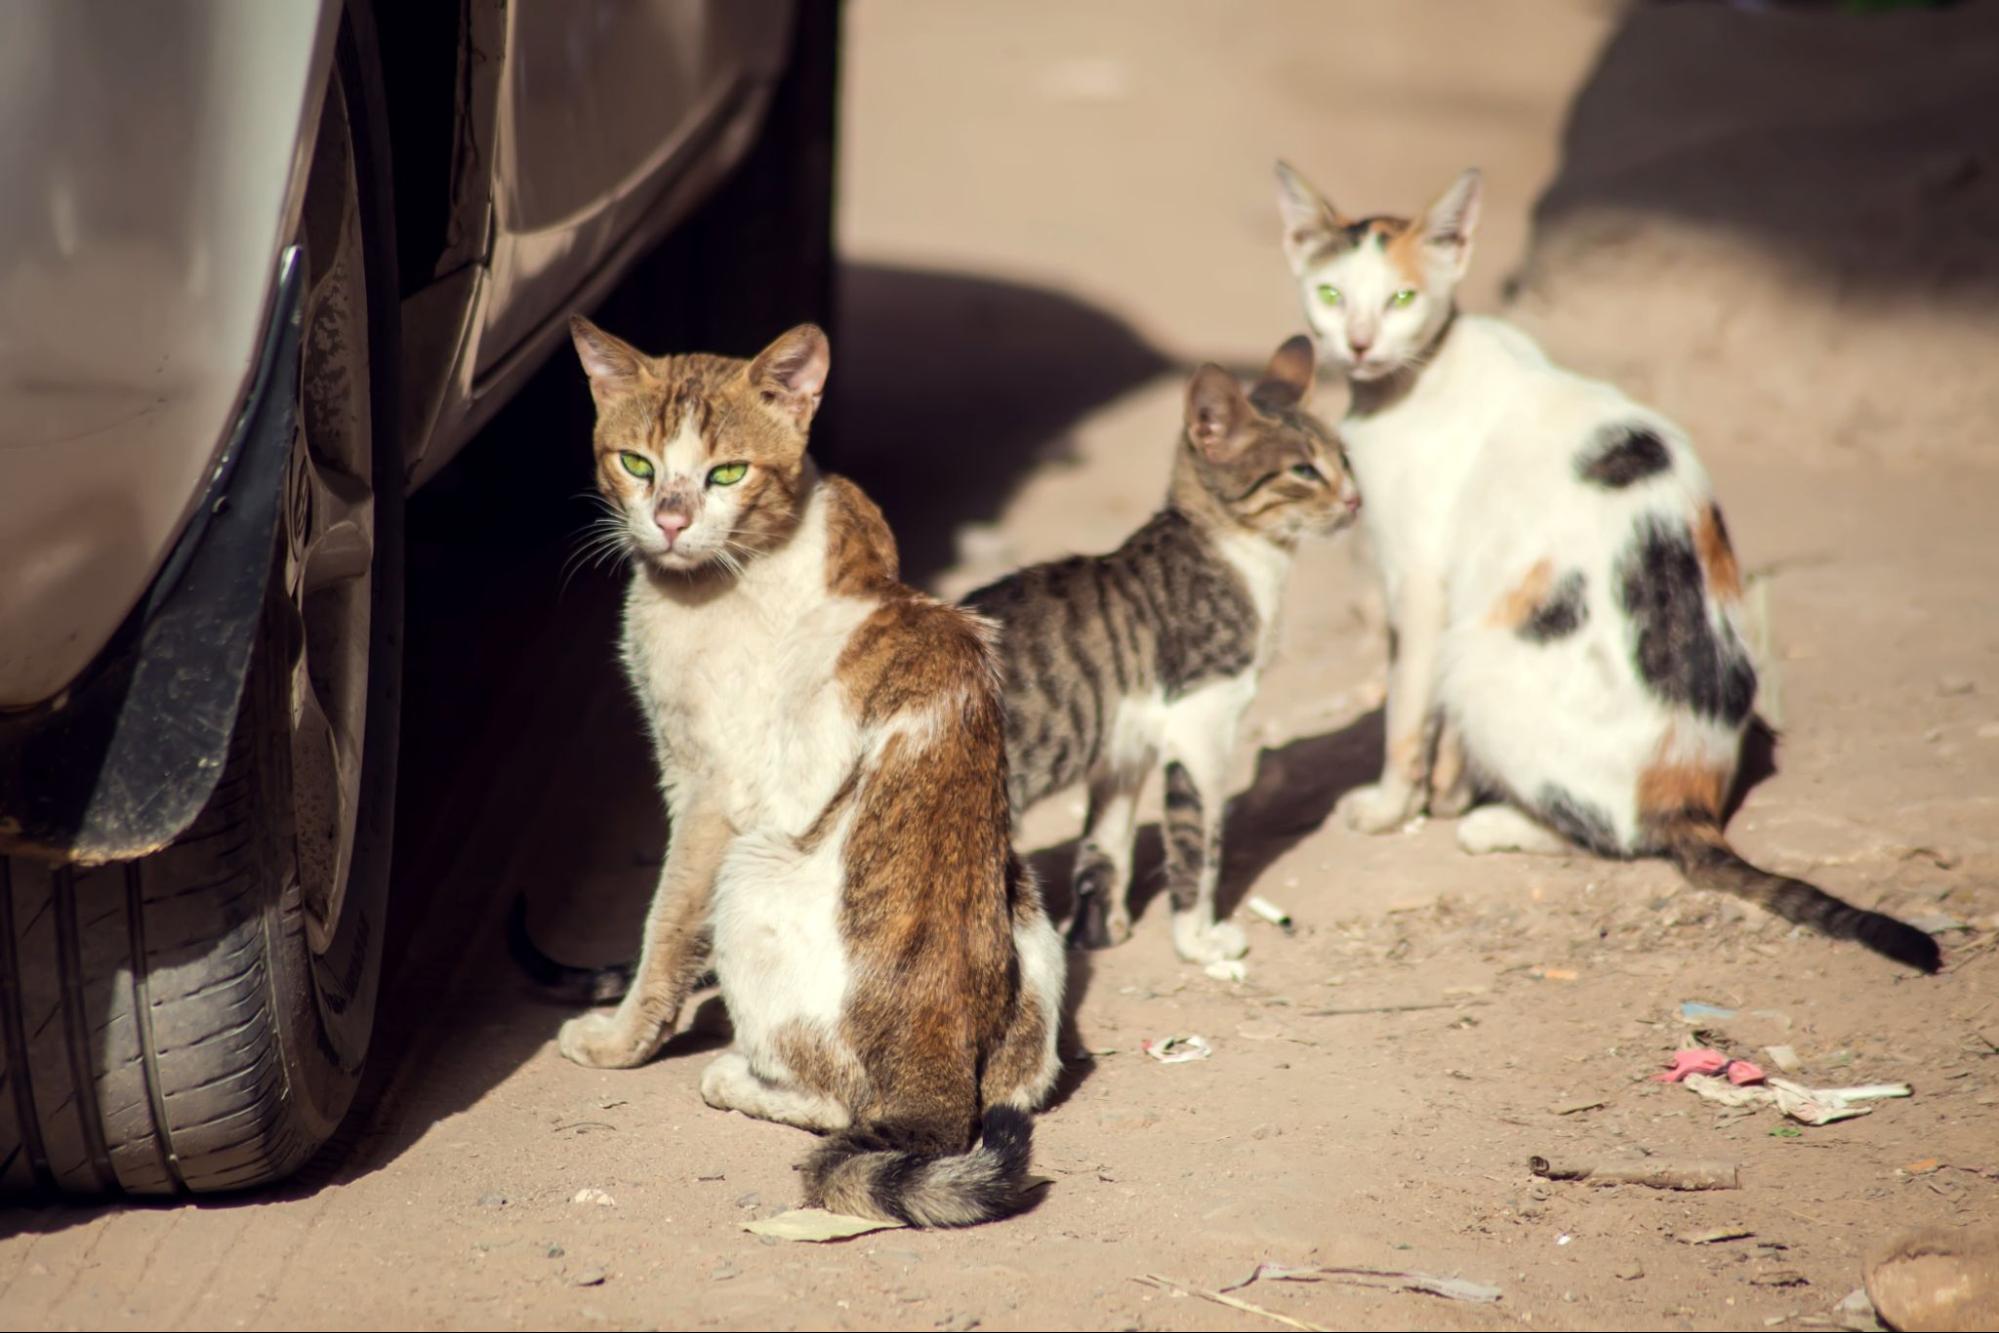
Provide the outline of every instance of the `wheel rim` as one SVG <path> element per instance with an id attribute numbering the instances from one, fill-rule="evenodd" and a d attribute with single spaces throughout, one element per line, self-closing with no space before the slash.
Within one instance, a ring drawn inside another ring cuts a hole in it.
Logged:
<path id="1" fill-rule="evenodd" d="M 325 954 L 335 937 L 351 869 L 364 749 L 374 560 L 373 451 L 368 353 L 366 279 L 352 142 L 345 101 L 336 72 L 323 108 L 297 236 L 305 269 L 299 425 L 286 478 L 284 517 L 284 582 L 288 620 L 289 699 L 296 870 L 308 941 L 315 955 Z"/>

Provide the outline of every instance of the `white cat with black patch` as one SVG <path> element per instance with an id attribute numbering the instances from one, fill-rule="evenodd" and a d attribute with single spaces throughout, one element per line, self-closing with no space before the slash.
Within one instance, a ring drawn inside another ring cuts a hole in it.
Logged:
<path id="1" fill-rule="evenodd" d="M 1384 589 L 1391 629 L 1384 763 L 1379 781 L 1349 793 L 1340 806 L 1350 826 L 1387 832 L 1417 813 L 1463 814 L 1479 792 L 1501 798 L 1464 814 L 1456 833 L 1465 851 L 1567 852 L 1576 844 L 1605 856 L 1669 855 L 1696 886 L 1733 892 L 1791 919 L 1929 972 L 1940 966 L 1937 945 L 1925 932 L 1745 863 L 1725 842 L 1722 825 L 1757 687 L 1740 626 L 1741 578 L 1708 478 L 1682 430 L 1611 386 L 1556 367 L 1527 335 L 1501 320 L 1459 313 L 1454 293 L 1468 266 L 1479 209 L 1480 175 L 1466 170 L 1420 219 L 1344 216 L 1287 166 L 1278 164 L 1285 253 L 1298 280 L 1320 359 L 1348 375 L 1354 398 L 1341 427 Z"/>

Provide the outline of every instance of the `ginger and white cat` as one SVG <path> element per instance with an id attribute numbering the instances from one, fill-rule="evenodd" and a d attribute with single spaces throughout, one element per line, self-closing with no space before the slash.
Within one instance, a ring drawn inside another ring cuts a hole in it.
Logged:
<path id="1" fill-rule="evenodd" d="M 1734 892 L 1784 916 L 1930 972 L 1940 964 L 1936 943 L 1922 931 L 1743 862 L 1721 829 L 1754 699 L 1757 679 L 1740 630 L 1741 576 L 1708 478 L 1681 429 L 1614 388 L 1556 367 L 1527 335 L 1501 320 L 1458 313 L 1454 293 L 1468 266 L 1479 210 L 1480 176 L 1465 171 L 1420 219 L 1344 216 L 1287 166 L 1278 164 L 1284 243 L 1321 356 L 1351 379 L 1353 402 L 1340 430 L 1365 503 L 1364 524 L 1382 577 L 1391 626 L 1385 757 L 1379 782 L 1349 793 L 1341 808 L 1355 829 L 1384 832 L 1417 813 L 1462 814 L 1480 789 L 1503 798 L 1466 813 L 1456 832 L 1465 851 L 1563 851 L 1575 843 L 1606 856 L 1669 855 L 1695 885 Z"/>
<path id="2" fill-rule="evenodd" d="M 804 451 L 830 363 L 825 334 L 800 325 L 749 362 L 708 355 L 649 358 L 578 317 L 571 327 L 599 411 L 595 435 L 599 489 L 621 520 L 634 571 L 624 611 L 623 663 L 655 741 L 672 836 L 631 985 L 619 1005 L 563 1024 L 561 1053 L 589 1067 L 632 1067 L 652 1057 L 671 1033 L 689 989 L 711 961 L 734 1027 L 734 1045 L 705 1069 L 700 1090 L 708 1104 L 828 1134 L 803 1167 L 809 1204 L 927 1226 L 969 1225 L 1024 1206 L 1033 1108 L 1045 1101 L 1059 1070 L 1056 1045 L 1066 961 L 1033 879 L 1011 851 L 1000 682 L 989 624 L 898 583 L 895 544 L 877 508 L 849 481 L 820 475 Z"/>

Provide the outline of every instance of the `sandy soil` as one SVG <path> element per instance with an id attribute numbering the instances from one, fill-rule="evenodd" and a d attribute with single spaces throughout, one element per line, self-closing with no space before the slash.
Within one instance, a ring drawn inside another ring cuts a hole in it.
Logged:
<path id="1" fill-rule="evenodd" d="M 1322 820 L 1377 761 L 1380 653 L 1348 546 L 1314 548 L 1294 584 L 1283 655 L 1257 704 L 1229 823 L 1228 899 L 1256 890 L 1294 914 L 1294 932 L 1252 922 L 1248 980 L 1230 985 L 1178 964 L 1151 901 L 1128 947 L 1075 960 L 1071 1076 L 1038 1127 L 1039 1207 L 974 1234 L 881 1233 L 825 1248 L 764 1242 L 738 1226 L 793 1204 L 803 1134 L 705 1109 L 695 1085 L 720 1023 L 710 1002 L 659 1062 L 638 1073 L 585 1072 L 555 1055 L 556 1011 L 526 998 L 501 952 L 503 909 L 524 891 L 545 944 L 578 960 L 625 953 L 661 847 L 647 760 L 611 668 L 609 576 L 559 577 L 571 511 L 550 515 L 551 486 L 482 476 L 477 447 L 419 505 L 400 891 L 414 900 L 370 1089 L 337 1148 L 281 1195 L 192 1207 L 18 1210 L 1 1220 L 0 1326 L 325 1327 L 1272 1328 L 1270 1320 L 1138 1283 L 1145 1273 L 1212 1290 L 1268 1261 L 1424 1272 L 1497 1286 L 1492 1305 L 1344 1283 L 1259 1281 L 1236 1296 L 1323 1327 L 1754 1327 L 1822 1321 L 1860 1281 L 1864 1254 L 1904 1227 L 1999 1216 L 1999 622 L 1993 598 L 1994 264 L 1985 249 L 1999 164 L 1973 135 L 1999 32 L 1989 11 L 1875 20 L 1745 15 L 1720 7 L 1259 4 L 1249 28 L 1218 6 L 856 3 L 851 4 L 841 224 L 848 257 L 833 417 L 843 464 L 885 499 L 916 576 L 952 593 L 1017 561 L 1110 546 L 1157 503 L 1186 367 L 1257 362 L 1298 322 L 1275 243 L 1268 159 L 1282 152 L 1354 209 L 1414 208 L 1468 161 L 1487 169 L 1491 190 L 1470 304 L 1492 310 L 1517 275 L 1519 315 L 1574 364 L 1624 379 L 1694 427 L 1767 610 L 1777 770 L 1750 792 L 1732 834 L 1752 858 L 1945 930 L 1946 972 L 1925 980 L 1681 885 L 1664 865 L 1459 855 L 1442 825 L 1369 839 Z M 1794 1133 L 1770 1111 L 1729 1112 L 1648 1077 L 1693 1035 L 1682 1001 L 1741 1011 L 1698 1024 L 1736 1055 L 1793 1047 L 1807 1084 L 1909 1081 L 1915 1093 L 1865 1117 Z M 1742 1189 L 1698 1194 L 1535 1181 L 1533 1155 L 1739 1163 Z M 1080 808 L 1059 797 L 1032 814 L 1021 836 L 1059 891 Z M 1202 1034 L 1213 1058 L 1166 1066 L 1139 1053 L 1144 1039 Z"/>

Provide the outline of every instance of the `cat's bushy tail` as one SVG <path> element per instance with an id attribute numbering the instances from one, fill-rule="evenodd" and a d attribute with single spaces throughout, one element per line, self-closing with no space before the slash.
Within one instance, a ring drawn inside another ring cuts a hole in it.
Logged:
<path id="1" fill-rule="evenodd" d="M 898 1145 L 899 1134 L 890 1129 L 850 1129 L 831 1136 L 804 1164 L 807 1204 L 845 1214 L 906 1223 L 917 1227 L 961 1227 L 996 1220 L 1024 1209 L 1034 1183 L 1028 1175 L 1032 1134 L 1031 1115 L 1013 1106 L 995 1105 L 984 1111 L 979 1141 L 964 1153 L 936 1154 Z"/>
<path id="2" fill-rule="evenodd" d="M 1690 809 L 1661 822 L 1659 832 L 1671 859 L 1695 887 L 1729 892 L 1749 900 L 1787 920 L 1810 927 L 1830 937 L 1853 940 L 1896 961 L 1930 974 L 1942 965 L 1938 947 L 1931 935 L 1885 914 L 1855 907 L 1804 881 L 1764 871 L 1742 859 L 1728 844 L 1715 814 Z"/>

